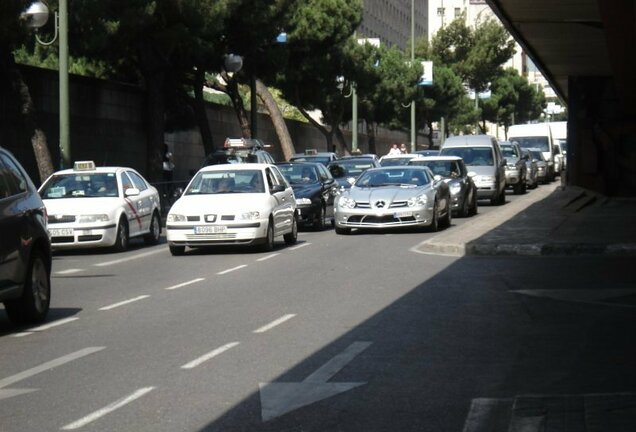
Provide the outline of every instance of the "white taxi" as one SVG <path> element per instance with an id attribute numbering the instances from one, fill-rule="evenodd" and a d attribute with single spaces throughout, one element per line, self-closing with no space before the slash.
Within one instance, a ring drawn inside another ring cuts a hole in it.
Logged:
<path id="1" fill-rule="evenodd" d="M 131 237 L 143 236 L 147 244 L 158 244 L 161 231 L 160 202 L 157 189 L 149 184 L 138 172 L 131 168 L 121 167 L 96 167 L 93 161 L 75 162 L 74 168 L 56 172 L 47 179 L 39 190 L 48 214 L 48 228 L 53 249 L 60 249 L 100 247 L 112 247 L 118 251 L 126 250 Z"/>
<path id="2" fill-rule="evenodd" d="M 224 245 L 259 244 L 265 250 L 272 250 L 275 237 L 282 236 L 287 244 L 294 244 L 297 239 L 297 222 L 296 201 L 291 187 L 275 165 L 251 163 L 214 165 L 202 168 L 191 180 L 182 196 L 173 204 L 167 217 L 166 234 L 170 252 L 174 255 L 182 255 L 187 247 Z"/>

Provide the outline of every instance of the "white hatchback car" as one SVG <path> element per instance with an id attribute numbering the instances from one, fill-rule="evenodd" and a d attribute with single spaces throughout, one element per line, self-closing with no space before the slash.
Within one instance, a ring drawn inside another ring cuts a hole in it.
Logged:
<path id="1" fill-rule="evenodd" d="M 96 167 L 92 161 L 75 162 L 74 168 L 56 172 L 47 179 L 39 190 L 48 214 L 48 228 L 53 249 L 85 248 L 96 247 L 112 247 L 119 251 L 126 250 L 131 237 L 143 236 L 147 244 L 158 244 L 161 231 L 160 206 L 158 190 L 152 186 L 134 169 L 123 167 Z"/>
<path id="2" fill-rule="evenodd" d="M 167 217 L 166 234 L 170 250 L 173 255 L 182 255 L 187 247 L 193 247 L 223 245 L 260 244 L 264 250 L 272 250 L 275 237 L 283 235 L 286 244 L 294 244 L 297 239 L 297 218 L 296 201 L 291 187 L 276 166 L 268 164 L 225 164 L 203 167 L 191 180 L 182 196 L 173 204 Z"/>

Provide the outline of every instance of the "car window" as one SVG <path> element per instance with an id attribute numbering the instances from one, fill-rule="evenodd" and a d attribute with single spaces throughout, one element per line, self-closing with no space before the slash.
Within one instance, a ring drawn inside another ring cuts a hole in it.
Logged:
<path id="1" fill-rule="evenodd" d="M 289 184 L 285 178 L 281 173 L 277 167 L 272 167 L 272 171 L 275 177 L 278 184 L 282 185 L 286 188 L 289 187 Z"/>
<path id="2" fill-rule="evenodd" d="M 14 162 L 10 158 L 3 154 L 4 155 L 0 155 L 2 158 L 6 167 L 6 171 L 5 174 L 8 180 L 9 185 L 11 193 L 11 195 L 16 195 L 27 191 L 27 181 L 23 174 Z"/>
<path id="3" fill-rule="evenodd" d="M 12 188 L 9 181 L 8 172 L 8 168 L 4 164 L 1 157 L 0 159 L 0 200 L 8 197 L 12 195 Z"/>
<path id="4" fill-rule="evenodd" d="M 228 169 L 226 170 L 204 171 L 198 172 L 189 185 L 185 192 L 185 195 L 200 195 L 223 194 L 254 193 L 265 193 L 262 171 L 257 169 L 251 170 L 236 170 Z"/>
<path id="5" fill-rule="evenodd" d="M 270 192 L 276 183 L 277 185 L 277 183 L 274 176 L 269 168 L 267 168 L 266 171 L 266 177 L 268 184 Z"/>
<path id="6" fill-rule="evenodd" d="M 115 173 L 101 173 L 84 173 L 60 174 L 51 176 L 40 190 L 40 194 L 43 199 L 78 198 L 109 197 L 118 197 L 118 188 Z"/>
<path id="7" fill-rule="evenodd" d="M 355 181 L 355 186 L 369 188 L 389 186 L 410 187 L 414 187 L 423 186 L 431 182 L 426 170 L 418 167 L 409 168 L 405 166 L 405 169 L 395 170 L 380 170 L 366 171 Z"/>
<path id="8" fill-rule="evenodd" d="M 121 172 L 121 178 L 123 189 L 124 192 L 129 189 L 133 188 L 134 187 L 132 182 L 128 176 L 124 171 L 122 174 Z"/>
<path id="9" fill-rule="evenodd" d="M 321 174 L 321 180 L 324 182 L 328 180 L 333 178 L 331 174 L 327 168 L 323 165 L 319 165 L 318 168 Z"/>
<path id="10" fill-rule="evenodd" d="M 147 190 L 148 186 L 147 184 L 144 180 L 140 175 L 135 172 L 131 171 L 127 171 L 127 173 L 130 177 L 135 187 L 141 191 Z"/>

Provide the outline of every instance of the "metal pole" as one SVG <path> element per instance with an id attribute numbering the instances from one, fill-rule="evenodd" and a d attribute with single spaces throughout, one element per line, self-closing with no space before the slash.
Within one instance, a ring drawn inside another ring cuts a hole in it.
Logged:
<path id="1" fill-rule="evenodd" d="M 70 128 L 69 99 L 69 86 L 68 61 L 69 57 L 68 48 L 68 4 L 67 0 L 59 0 L 59 99 L 59 139 L 61 162 L 61 168 L 67 168 L 71 167 Z"/>
<path id="2" fill-rule="evenodd" d="M 256 139 L 258 136 L 257 127 L 258 129 L 257 120 L 257 115 L 256 82 L 256 78 L 254 75 L 250 75 L 250 107 L 251 113 L 250 111 L 251 125 L 250 127 L 251 131 L 251 138 Z"/>
<path id="3" fill-rule="evenodd" d="M 358 108 L 357 93 L 355 85 L 356 84 L 352 84 L 352 144 L 352 152 L 358 148 Z"/>
<path id="4" fill-rule="evenodd" d="M 411 100 L 411 111 L 410 115 L 411 125 L 411 131 L 410 142 L 411 152 L 416 152 L 416 111 L 415 100 Z M 414 65 L 414 57 L 415 31 L 415 4 L 414 0 L 411 0 L 411 65 Z"/>

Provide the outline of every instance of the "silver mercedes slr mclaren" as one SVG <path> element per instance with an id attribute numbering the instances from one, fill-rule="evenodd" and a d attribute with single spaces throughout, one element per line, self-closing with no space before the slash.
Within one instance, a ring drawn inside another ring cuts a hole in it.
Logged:
<path id="1" fill-rule="evenodd" d="M 349 234 L 352 228 L 381 229 L 412 226 L 417 227 L 427 227 L 432 231 L 437 231 L 441 227 L 448 227 L 451 223 L 451 201 L 449 187 L 440 176 L 434 176 L 428 167 L 416 166 L 396 166 L 370 169 L 361 174 L 351 188 L 338 197 L 335 208 L 335 229 L 337 234 Z"/>

